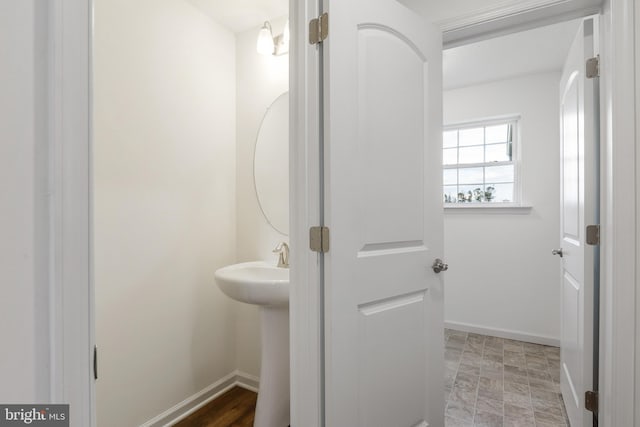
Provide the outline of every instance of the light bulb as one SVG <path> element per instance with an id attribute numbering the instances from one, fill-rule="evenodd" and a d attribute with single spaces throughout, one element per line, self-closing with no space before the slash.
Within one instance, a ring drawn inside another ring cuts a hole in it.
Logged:
<path id="1" fill-rule="evenodd" d="M 257 52 L 264 55 L 269 55 L 273 54 L 274 48 L 274 43 L 272 34 L 269 23 L 265 22 L 259 33 L 256 46 Z"/>

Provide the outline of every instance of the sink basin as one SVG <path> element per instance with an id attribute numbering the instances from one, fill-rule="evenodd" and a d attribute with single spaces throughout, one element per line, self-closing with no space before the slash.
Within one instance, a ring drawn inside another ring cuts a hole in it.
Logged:
<path id="1" fill-rule="evenodd" d="M 254 422 L 253 427 L 282 427 L 290 425 L 289 352 L 289 269 L 283 268 L 261 261 L 236 264 L 218 269 L 214 276 L 219 288 L 229 297 L 238 301 L 259 306 L 261 317 L 261 370 Z"/>
<path id="2" fill-rule="evenodd" d="M 236 264 L 221 268 L 216 271 L 214 276 L 219 287 L 228 297 L 241 302 L 258 305 L 273 306 L 288 305 L 289 297 L 289 268 L 280 268 L 262 261 Z"/>

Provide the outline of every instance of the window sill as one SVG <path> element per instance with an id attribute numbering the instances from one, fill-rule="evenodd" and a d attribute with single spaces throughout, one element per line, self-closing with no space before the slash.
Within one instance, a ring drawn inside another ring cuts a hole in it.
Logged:
<path id="1" fill-rule="evenodd" d="M 503 203 L 487 204 L 482 205 L 478 204 L 472 205 L 459 204 L 451 205 L 445 205 L 444 208 L 445 213 L 461 213 L 465 212 L 472 213 L 501 214 L 528 214 L 532 210 L 532 206 Z"/>

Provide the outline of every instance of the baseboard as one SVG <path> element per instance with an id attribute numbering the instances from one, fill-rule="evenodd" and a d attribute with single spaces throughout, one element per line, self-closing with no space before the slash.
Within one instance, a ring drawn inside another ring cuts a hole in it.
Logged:
<path id="1" fill-rule="evenodd" d="M 449 329 L 498 337 L 545 345 L 559 347 L 560 345 L 560 339 L 546 336 L 530 334 L 518 331 L 487 327 L 481 326 L 458 322 L 445 321 L 445 327 Z"/>
<path id="2" fill-rule="evenodd" d="M 229 374 L 197 393 L 191 396 L 150 420 L 141 425 L 140 427 L 169 427 L 193 413 L 230 389 L 237 386 L 256 392 L 258 391 L 259 382 L 259 378 L 237 370 Z"/>
<path id="3" fill-rule="evenodd" d="M 237 376 L 235 385 L 257 393 L 259 386 L 259 378 L 240 371 L 236 371 L 236 376 Z"/>

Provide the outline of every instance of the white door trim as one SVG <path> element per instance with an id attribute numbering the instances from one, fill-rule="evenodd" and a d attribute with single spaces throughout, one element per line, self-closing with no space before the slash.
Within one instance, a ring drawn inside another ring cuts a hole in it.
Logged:
<path id="1" fill-rule="evenodd" d="M 611 0 L 604 3 L 601 80 L 601 143 L 602 195 L 601 218 L 604 240 L 602 244 L 600 348 L 600 425 L 607 426 L 637 425 L 639 418 L 634 421 L 635 387 L 639 387 L 636 367 L 636 298 L 637 238 L 637 192 L 640 187 L 634 180 L 640 163 L 636 158 L 635 74 L 634 0 Z"/>
<path id="2" fill-rule="evenodd" d="M 451 47 L 466 43 L 470 40 L 479 40 L 541 26 L 548 25 L 572 19 L 598 14 L 601 8 L 601 0 L 524 0 L 519 2 L 507 1 L 452 18 L 443 20 L 436 23 L 444 32 L 443 38 L 445 46 Z"/>
<path id="3" fill-rule="evenodd" d="M 291 426 L 323 427 L 323 379 L 322 310 L 320 280 L 320 255 L 309 250 L 309 228 L 320 224 L 320 150 L 319 95 L 320 91 L 319 72 L 320 65 L 318 49 L 307 42 L 308 21 L 317 16 L 320 6 L 317 0 L 290 1 L 291 30 L 290 65 L 290 171 L 290 225 L 291 259 L 290 320 Z"/>
<path id="4" fill-rule="evenodd" d="M 90 96 L 91 38 L 91 0 L 52 0 L 49 5 L 49 112 L 50 244 L 49 300 L 50 331 L 50 397 L 52 402 L 70 404 L 70 417 L 77 426 L 94 426 L 94 382 L 92 377 L 93 311 L 93 290 L 91 274 L 91 201 L 90 197 L 91 179 L 91 100 Z"/>
<path id="5" fill-rule="evenodd" d="M 634 9 L 633 18 L 633 22 L 628 23 L 629 27 L 635 29 L 634 49 L 635 53 L 634 76 L 634 88 L 630 93 L 635 93 L 635 144 L 630 144 L 636 149 L 635 158 L 635 166 L 636 180 L 635 184 L 636 198 L 636 211 L 635 222 L 636 236 L 634 248 L 636 249 L 635 258 L 635 282 L 629 282 L 628 292 L 635 292 L 635 308 L 634 312 L 636 319 L 634 348 L 635 346 L 635 368 L 633 378 L 635 378 L 635 391 L 633 400 L 629 397 L 625 404 L 634 406 L 635 410 L 634 418 L 635 420 L 634 426 L 640 424 L 640 380 L 637 379 L 640 374 L 640 318 L 637 313 L 640 308 L 640 295 L 638 283 L 638 269 L 640 265 L 640 252 L 637 247 L 640 242 L 640 220 L 638 216 L 640 212 L 640 178 L 638 174 L 640 170 L 640 151 L 638 149 L 640 142 L 640 133 L 638 129 L 640 122 L 640 96 L 638 96 L 638 90 L 640 83 L 640 31 L 637 29 L 640 24 L 640 2 L 634 1 L 633 5 Z"/>
<path id="6" fill-rule="evenodd" d="M 51 223 L 51 281 L 49 298 L 51 311 L 51 401 L 71 403 L 76 425 L 95 425 L 93 411 L 95 403 L 90 365 L 93 337 L 91 268 L 89 254 L 91 249 L 90 216 L 90 76 L 91 0 L 51 0 L 49 12 L 51 27 L 50 93 L 51 129 L 50 153 L 52 206 Z M 635 40 L 629 35 L 634 34 L 634 0 L 610 0 L 605 8 L 603 66 L 602 126 L 603 136 L 603 253 L 601 319 L 601 359 L 600 380 L 602 425 L 635 425 L 634 402 L 640 391 L 640 384 L 635 381 L 636 365 L 640 360 L 636 355 L 636 334 L 640 329 L 634 322 L 636 310 L 636 265 L 640 264 L 635 243 L 640 239 L 636 205 L 640 183 L 632 180 L 640 166 L 640 159 L 636 159 L 635 102 Z M 291 1 L 291 15 L 297 18 L 293 37 L 291 69 L 292 119 L 292 212 L 292 285 L 292 385 L 292 423 L 312 427 L 321 426 L 321 323 L 317 256 L 307 250 L 307 228 L 317 223 L 319 188 L 317 180 L 318 140 L 319 126 L 317 120 L 318 67 L 317 54 L 306 42 L 307 22 L 318 10 L 317 0 L 306 0 L 302 2 Z"/>
<path id="7" fill-rule="evenodd" d="M 599 7 L 596 1 L 590 1 L 584 6 L 577 8 L 573 5 L 565 5 L 566 0 L 524 0 L 516 3 L 510 2 L 503 2 L 503 4 L 481 8 L 473 12 L 436 22 L 445 33 L 451 33 L 456 31 L 467 30 L 475 26 L 489 23 L 498 20 L 502 20 L 518 16 L 525 16 L 533 12 L 544 11 L 544 18 L 551 18 L 551 14 L 560 15 L 554 8 L 561 5 L 571 8 L 563 10 L 565 14 L 570 10 L 575 14 L 582 15 L 583 13 L 590 14 L 597 13 Z M 559 19 L 567 19 L 565 15 L 561 15 Z"/>

